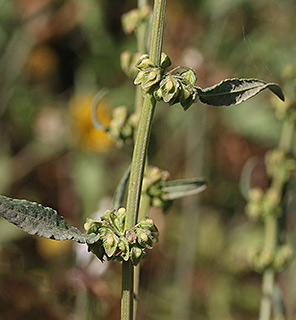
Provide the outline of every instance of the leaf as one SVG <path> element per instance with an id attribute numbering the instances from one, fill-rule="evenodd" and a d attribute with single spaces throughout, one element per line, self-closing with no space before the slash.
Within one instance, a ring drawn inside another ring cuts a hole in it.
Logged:
<path id="1" fill-rule="evenodd" d="M 285 100 L 283 93 L 281 89 L 277 84 L 273 83 L 266 83 L 260 80 L 254 79 L 228 79 L 222 81 L 214 86 L 204 89 L 197 87 L 196 88 L 198 92 L 201 102 L 214 106 L 223 106 L 236 105 L 254 96 L 263 90 L 268 89 L 272 91 L 276 95 L 283 101 Z"/>
<path id="2" fill-rule="evenodd" d="M 195 195 L 201 192 L 206 189 L 207 185 L 207 182 L 202 178 L 193 178 L 195 179 L 178 180 L 168 181 L 162 182 L 161 187 L 162 193 L 163 191 L 162 199 L 166 201 L 173 200 L 183 197 L 188 196 Z"/>
<path id="3" fill-rule="evenodd" d="M 131 169 L 131 165 L 129 165 L 129 166 L 124 173 L 116 189 L 113 200 L 113 205 L 116 210 L 118 210 L 123 204 L 123 202 L 126 190 L 127 184 L 129 180 Z"/>
<path id="4" fill-rule="evenodd" d="M 69 240 L 71 239 L 79 243 L 85 243 L 92 244 L 99 240 L 100 235 L 90 234 L 89 235 L 83 234 L 76 228 L 70 225 L 52 208 L 42 206 L 41 204 L 24 200 L 13 199 L 0 195 L 0 215 L 26 232 L 33 235 L 37 235 L 41 237 L 59 240 Z"/>

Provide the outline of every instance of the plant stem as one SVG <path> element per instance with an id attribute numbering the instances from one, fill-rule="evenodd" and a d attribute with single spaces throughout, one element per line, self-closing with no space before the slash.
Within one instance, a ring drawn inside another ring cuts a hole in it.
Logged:
<path id="1" fill-rule="evenodd" d="M 127 202 L 127 213 L 125 225 L 125 229 L 130 229 L 136 224 L 138 215 L 141 192 L 145 162 L 149 141 L 153 116 L 156 102 L 152 95 L 147 95 L 144 100 L 143 107 L 141 112 L 135 145 L 132 159 L 131 172 Z M 155 0 L 154 5 L 152 27 L 150 45 L 150 58 L 156 65 L 160 64 L 162 45 L 166 0 Z M 133 320 L 133 291 L 134 287 L 133 280 L 133 267 L 129 261 L 127 262 L 123 262 L 122 273 L 122 287 L 121 310 L 121 320 Z"/>
<path id="2" fill-rule="evenodd" d="M 134 319 L 136 319 L 137 306 L 138 302 L 139 293 L 140 275 L 140 265 L 139 265 L 134 268 L 134 315 Z M 138 217 L 138 221 L 142 220 L 146 216 L 148 211 L 150 207 L 150 199 L 149 195 L 145 194 L 142 194 L 139 211 Z"/>
<path id="3" fill-rule="evenodd" d="M 275 274 L 274 270 L 271 268 L 269 268 L 264 271 L 263 275 L 262 286 L 262 297 L 261 301 L 260 308 L 259 320 L 270 320 L 272 311 L 272 297 L 274 288 Z M 271 212 L 269 217 L 266 218 L 264 222 L 265 234 L 265 238 L 264 249 L 273 256 L 277 245 L 278 231 L 278 220 L 277 215 Z M 288 119 L 283 124 L 281 135 L 278 148 L 287 153 L 291 150 L 294 134 L 295 126 L 295 122 Z M 279 195 L 282 195 L 284 183 L 280 177 L 274 176 L 272 179 L 271 186 L 276 190 Z"/>
<path id="4" fill-rule="evenodd" d="M 133 320 L 133 288 L 133 276 L 133 267 L 130 261 L 126 261 L 128 262 L 123 262 L 122 267 L 122 283 L 121 304 L 121 320 Z"/>
<path id="5" fill-rule="evenodd" d="M 146 43 L 147 45 L 146 38 L 147 40 L 148 26 L 148 20 L 147 22 L 146 20 L 139 25 L 138 25 L 136 33 L 137 43 L 137 50 L 138 52 L 143 54 L 147 52 Z M 142 91 L 140 86 L 136 86 L 135 101 L 135 111 L 138 115 L 140 113 L 143 103 L 143 98 Z M 148 5 L 148 4 L 147 0 L 138 0 L 138 8 L 142 8 Z"/>
<path id="6" fill-rule="evenodd" d="M 148 94 L 145 97 L 140 117 L 137 136 L 134 149 L 131 169 L 130 184 L 128 192 L 127 206 L 126 229 L 130 229 L 136 223 L 139 207 L 145 159 L 149 142 L 151 126 L 156 102 L 152 95 Z M 152 27 L 150 49 L 150 58 L 156 65 L 160 64 L 162 44 L 164 22 L 165 6 L 166 0 L 155 0 L 154 6 Z"/>

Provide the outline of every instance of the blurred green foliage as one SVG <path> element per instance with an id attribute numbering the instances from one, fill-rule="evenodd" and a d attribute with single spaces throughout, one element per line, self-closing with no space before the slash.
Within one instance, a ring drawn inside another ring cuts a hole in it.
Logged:
<path id="1" fill-rule="evenodd" d="M 131 144 L 118 149 L 107 138 L 93 129 L 90 120 L 90 99 L 102 86 L 111 89 L 102 104 L 104 121 L 109 121 L 112 108 L 124 104 L 132 111 L 134 99 L 134 86 L 120 69 L 120 53 L 125 50 L 136 50 L 135 36 L 125 36 L 120 25 L 121 14 L 135 7 L 136 1 L 105 1 L 93 0 L 75 1 L 1 0 L 0 7 L 0 193 L 8 196 L 36 201 L 54 208 L 71 223 L 82 227 L 86 217 L 92 215 L 105 205 L 106 198 L 111 197 L 130 160 L 132 149 Z M 175 106 L 158 105 L 154 122 L 149 153 L 150 163 L 168 171 L 173 179 L 203 175 L 209 181 L 209 189 L 199 197 L 176 202 L 165 217 L 159 210 L 151 210 L 150 214 L 160 230 L 160 244 L 143 260 L 138 311 L 140 320 L 180 319 L 177 315 L 182 311 L 182 320 L 190 319 L 209 320 L 256 319 L 259 305 L 261 277 L 253 272 L 247 260 L 249 247 L 261 241 L 261 232 L 244 214 L 245 201 L 239 191 L 240 174 L 247 160 L 253 157 L 259 159 L 254 183 L 263 187 L 268 182 L 261 163 L 267 149 L 277 144 L 280 126 L 271 107 L 270 94 L 265 93 L 235 108 L 207 109 L 198 103 L 186 112 Z M 193 68 L 198 76 L 198 86 L 205 87 L 230 77 L 253 77 L 280 84 L 290 100 L 294 99 L 295 85 L 284 79 L 283 72 L 287 65 L 295 65 L 295 0 L 221 1 L 216 0 L 184 1 L 170 0 L 167 5 L 164 51 L 171 57 L 174 66 L 182 65 Z M 108 264 L 106 270 L 99 276 L 76 264 L 77 248 L 70 245 L 53 244 L 25 234 L 1 219 L 0 226 L 0 319 L 66 319 L 118 319 L 120 303 L 120 268 L 115 264 Z M 296 317 L 295 292 L 295 263 L 278 277 L 290 318 Z M 287 220 L 291 242 L 295 245 L 295 201 L 290 207 Z M 178 247 L 183 243 L 188 226 L 184 218 L 194 221 L 186 246 L 191 254 L 190 258 Z M 189 295 L 185 303 L 177 304 L 185 293 Z M 83 102 L 78 103 L 74 113 L 73 105 L 78 96 Z"/>

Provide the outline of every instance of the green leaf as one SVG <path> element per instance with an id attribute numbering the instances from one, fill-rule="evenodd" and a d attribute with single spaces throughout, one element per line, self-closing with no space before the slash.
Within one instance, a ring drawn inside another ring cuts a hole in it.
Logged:
<path id="1" fill-rule="evenodd" d="M 195 195 L 201 192 L 206 189 L 207 185 L 207 182 L 202 178 L 195 178 L 193 179 L 180 180 L 166 181 L 161 183 L 162 199 L 166 201 L 173 200 L 183 197 L 188 196 Z"/>
<path id="2" fill-rule="evenodd" d="M 100 235 L 90 234 L 89 235 L 83 234 L 76 228 L 68 224 L 54 209 L 40 205 L 34 202 L 30 202 L 26 200 L 19 200 L 6 197 L 1 195 L 0 198 L 0 215 L 26 232 L 33 235 L 58 240 L 73 240 L 80 243 L 85 243 L 92 244 L 99 240 Z"/>
<path id="3" fill-rule="evenodd" d="M 272 91 L 276 95 L 283 101 L 285 100 L 283 93 L 281 89 L 277 84 L 273 83 L 266 83 L 260 80 L 254 79 L 227 79 L 209 88 L 203 89 L 196 87 L 201 102 L 214 106 L 223 106 L 236 105 L 254 96 L 263 90 L 268 89 Z"/>
<path id="4" fill-rule="evenodd" d="M 129 165 L 129 166 L 124 173 L 116 189 L 113 200 L 113 205 L 116 210 L 117 210 L 123 205 L 125 193 L 126 193 L 126 188 L 129 180 L 131 169 L 131 165 Z"/>

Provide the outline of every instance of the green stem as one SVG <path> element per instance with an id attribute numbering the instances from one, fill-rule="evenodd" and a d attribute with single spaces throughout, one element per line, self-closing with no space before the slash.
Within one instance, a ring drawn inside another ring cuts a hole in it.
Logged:
<path id="1" fill-rule="evenodd" d="M 147 52 L 146 43 L 148 28 L 148 21 L 145 20 L 145 21 L 140 24 L 137 28 L 136 34 L 137 42 L 137 50 L 138 52 L 143 54 Z M 140 113 L 143 103 L 143 98 L 142 91 L 140 86 L 136 86 L 135 103 L 135 111 L 138 115 Z M 138 0 L 138 8 L 142 8 L 148 5 L 148 4 L 147 0 Z"/>
<path id="2" fill-rule="evenodd" d="M 139 293 L 140 275 L 140 265 L 139 265 L 135 267 L 134 272 L 134 298 L 135 296 L 134 305 L 134 318 L 136 319 L 137 306 L 138 302 Z M 142 194 L 141 201 L 138 218 L 138 221 L 142 220 L 146 216 L 148 211 L 150 207 L 150 197 L 146 194 Z"/>
<path id="3" fill-rule="evenodd" d="M 274 272 L 272 269 L 268 269 L 264 272 L 263 276 L 262 289 L 262 295 L 260 307 L 260 311 L 259 320 L 269 320 L 271 319 L 272 299 L 272 295 L 274 284 Z"/>
<path id="4" fill-rule="evenodd" d="M 126 229 L 130 229 L 136 223 L 139 207 L 142 183 L 145 160 L 146 155 L 149 142 L 151 126 L 156 102 L 152 95 L 148 94 L 145 97 L 140 117 L 137 136 L 134 149 L 131 169 L 130 184 L 128 192 L 127 206 Z M 155 0 L 154 6 L 150 48 L 150 58 L 156 65 L 160 64 L 164 24 L 165 6 L 166 0 Z"/>
<path id="5" fill-rule="evenodd" d="M 143 107 L 141 112 L 135 145 L 132 159 L 131 172 L 127 202 L 127 214 L 126 218 L 125 229 L 130 229 L 136 224 L 139 208 L 142 184 L 145 162 L 149 141 L 153 116 L 156 103 L 155 99 L 151 95 L 147 95 L 144 100 Z M 166 0 L 155 0 L 154 5 L 152 26 L 150 48 L 150 58 L 156 65 L 160 64 L 162 45 Z M 133 320 L 133 291 L 134 287 L 133 280 L 133 267 L 129 261 L 127 262 L 123 262 L 122 273 L 122 287 L 121 310 L 121 320 Z"/>
<path id="6" fill-rule="evenodd" d="M 259 320 L 270 320 L 272 312 L 272 298 L 275 282 L 275 271 L 271 268 L 269 268 L 263 272 L 262 287 L 262 296 L 261 300 L 260 309 Z M 278 231 L 278 220 L 276 215 L 272 211 L 269 217 L 267 217 L 264 223 L 265 233 L 265 240 L 264 247 L 266 251 L 273 255 L 275 251 L 277 245 Z M 295 122 L 288 119 L 283 124 L 280 140 L 278 147 L 286 153 L 288 153 L 291 149 L 294 136 L 295 126 Z M 272 187 L 275 188 L 280 195 L 282 194 L 284 185 L 284 181 L 278 177 L 274 176 L 271 183 Z"/>
<path id="7" fill-rule="evenodd" d="M 274 269 L 270 268 L 265 271 L 263 275 L 262 288 L 262 296 L 260 308 L 260 313 L 259 320 L 269 320 L 271 316 L 272 302 L 272 297 L 274 285 L 274 280 L 275 274 Z M 272 255 L 276 249 L 277 241 L 277 231 L 278 227 L 277 223 L 277 219 L 274 214 L 270 214 L 272 215 L 265 220 L 265 249 Z"/>
<path id="8" fill-rule="evenodd" d="M 281 138 L 279 144 L 279 148 L 286 152 L 286 153 L 290 152 L 291 149 L 295 131 L 295 121 L 293 120 L 289 120 L 288 118 L 283 124 Z"/>
<path id="9" fill-rule="evenodd" d="M 130 261 L 126 261 L 128 262 L 123 262 L 122 267 L 122 283 L 121 304 L 121 320 L 133 320 L 133 288 L 132 290 L 134 281 L 133 276 L 133 267 Z"/>

